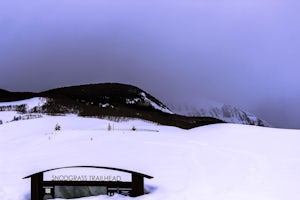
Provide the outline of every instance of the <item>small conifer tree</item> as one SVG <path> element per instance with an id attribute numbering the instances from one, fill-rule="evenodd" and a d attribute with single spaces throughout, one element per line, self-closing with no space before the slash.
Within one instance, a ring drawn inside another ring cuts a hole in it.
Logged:
<path id="1" fill-rule="evenodd" d="M 57 123 L 55 126 L 55 131 L 60 131 L 61 130 L 61 126 Z"/>
<path id="2" fill-rule="evenodd" d="M 132 131 L 136 131 L 136 127 L 134 125 L 132 128 Z"/>
<path id="3" fill-rule="evenodd" d="M 112 129 L 112 127 L 110 123 L 108 125 L 108 131 L 111 131 Z"/>

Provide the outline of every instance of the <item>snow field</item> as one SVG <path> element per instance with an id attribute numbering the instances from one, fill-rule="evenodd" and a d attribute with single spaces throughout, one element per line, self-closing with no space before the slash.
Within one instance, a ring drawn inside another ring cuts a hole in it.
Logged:
<path id="1" fill-rule="evenodd" d="M 74 115 L 56 117 L 44 116 L 43 118 L 13 122 L 0 125 L 0 195 L 3 200 L 30 200 L 30 180 L 21 178 L 36 172 L 52 168 L 79 165 L 93 165 L 113 167 L 127 169 L 151 175 L 154 179 L 145 179 L 145 184 L 150 193 L 133 199 L 152 200 L 239 200 L 273 200 L 296 199 L 300 196 L 300 192 L 298 188 L 300 184 L 300 130 L 288 130 L 229 124 L 219 124 L 200 127 L 189 130 L 157 125 L 137 120 L 118 123 L 105 120 L 78 117 Z M 102 196 L 82 198 L 91 200 L 98 199 L 132 199 L 119 195 L 112 197 Z M 159 130 L 159 132 L 131 131 L 132 126 L 141 129 L 148 129 Z M 61 124 L 61 131 L 53 131 L 56 123 Z M 113 124 L 115 131 L 108 131 L 107 128 L 109 123 Z M 0 111 L 0 116 L 5 113 Z"/>

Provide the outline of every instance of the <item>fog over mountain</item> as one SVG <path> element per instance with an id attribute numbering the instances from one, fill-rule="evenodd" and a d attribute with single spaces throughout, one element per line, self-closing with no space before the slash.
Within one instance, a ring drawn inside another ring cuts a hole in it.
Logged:
<path id="1" fill-rule="evenodd" d="M 130 0 L 119 1 L 113 0 L 46 0 L 42 1 L 32 0 L 11 0 L 0 2 L 0 88 L 12 91 L 40 91 L 63 86 L 105 82 L 117 82 L 131 84 L 144 89 L 166 103 L 175 101 L 184 104 L 197 104 L 204 98 L 234 106 L 250 112 L 267 121 L 275 127 L 290 128 L 300 128 L 300 81 L 299 77 L 300 29 L 298 25 L 300 2 L 292 0 L 260 0 L 244 1 L 226 0 L 172 1 L 144 0 L 146 1 Z"/>

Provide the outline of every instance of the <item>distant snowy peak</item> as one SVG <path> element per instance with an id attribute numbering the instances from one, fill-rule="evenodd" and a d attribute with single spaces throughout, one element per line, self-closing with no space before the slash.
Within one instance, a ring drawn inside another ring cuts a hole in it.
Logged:
<path id="1" fill-rule="evenodd" d="M 173 114 L 173 112 L 172 112 L 163 104 L 149 95 L 145 94 L 145 92 L 140 92 L 137 97 L 133 98 L 127 98 L 126 100 L 126 104 L 136 104 L 136 105 L 149 107 L 149 106 L 155 109 L 155 110 L 159 110 L 166 113 Z"/>
<path id="2" fill-rule="evenodd" d="M 233 106 L 225 104 L 217 104 L 215 105 L 196 106 L 180 105 L 169 105 L 169 106 L 174 113 L 187 116 L 206 117 L 213 117 L 224 121 L 230 123 L 243 124 L 261 126 L 268 127 L 272 127 L 269 123 L 255 116 L 255 115 L 248 112 L 243 111 Z"/>

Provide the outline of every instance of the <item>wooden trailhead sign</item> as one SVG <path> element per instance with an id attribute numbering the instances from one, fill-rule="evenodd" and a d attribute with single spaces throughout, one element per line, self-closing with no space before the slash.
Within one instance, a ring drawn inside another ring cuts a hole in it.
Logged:
<path id="1" fill-rule="evenodd" d="M 45 200 L 55 198 L 67 198 L 67 199 L 98 195 L 113 195 L 116 193 L 130 196 L 134 197 L 144 195 L 144 178 L 152 179 L 153 177 L 148 175 L 133 171 L 123 169 L 107 167 L 95 166 L 71 166 L 69 167 L 63 167 L 50 169 L 32 174 L 23 178 L 24 179 L 31 178 L 31 200 Z M 129 176 L 131 180 L 122 180 L 122 176 L 100 175 L 102 176 L 84 175 L 77 176 L 75 175 L 67 175 L 53 176 L 52 180 L 44 180 L 44 173 L 62 169 L 70 169 L 72 168 L 85 168 L 114 171 L 125 173 Z"/>

